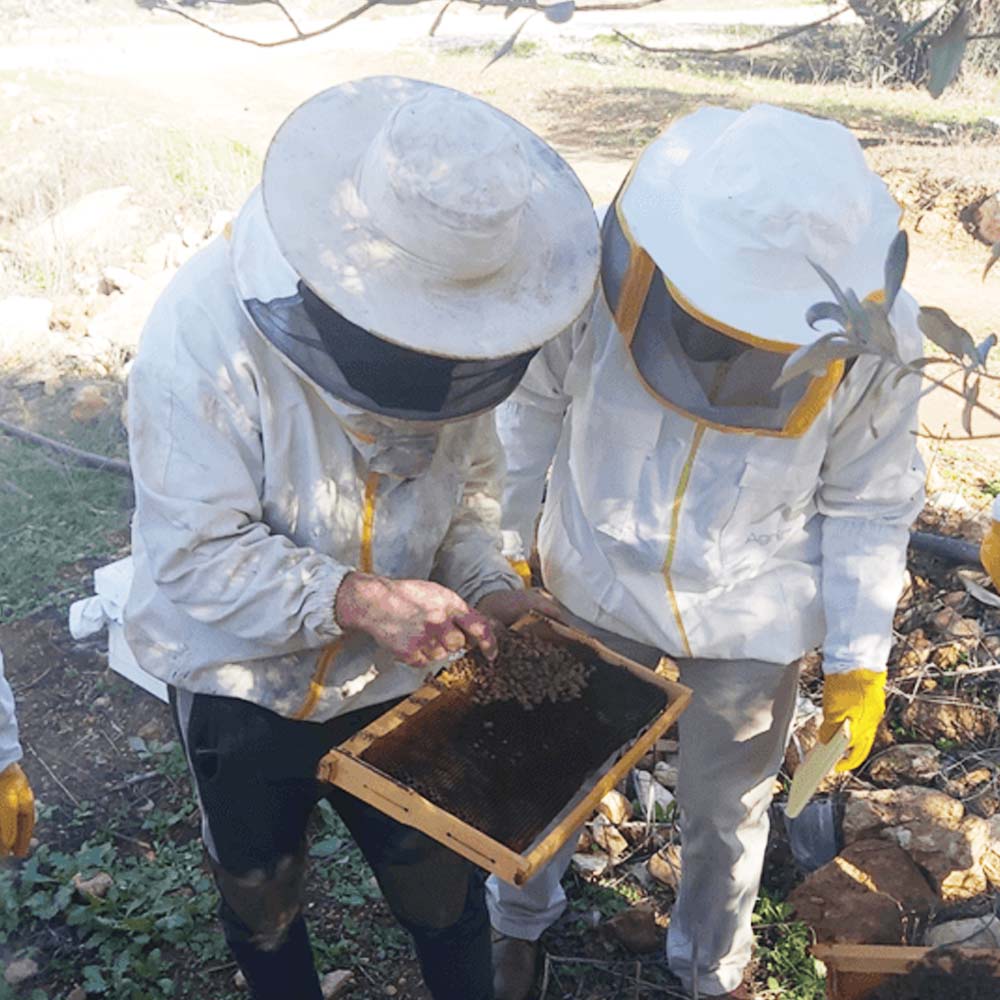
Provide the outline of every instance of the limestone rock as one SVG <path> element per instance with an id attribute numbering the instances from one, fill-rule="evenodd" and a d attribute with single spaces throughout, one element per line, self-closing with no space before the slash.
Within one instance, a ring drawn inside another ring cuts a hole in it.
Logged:
<path id="1" fill-rule="evenodd" d="M 116 292 L 125 292 L 142 283 L 143 279 L 125 268 L 113 266 L 103 268 L 100 284 L 100 293 L 107 295 Z"/>
<path id="2" fill-rule="evenodd" d="M 982 627 L 976 619 L 964 618 L 950 605 L 931 617 L 930 622 L 944 637 L 956 639 L 980 639 L 982 634 Z M 963 591 L 960 596 L 963 600 L 967 596 Z"/>
<path id="3" fill-rule="evenodd" d="M 894 789 L 851 793 L 846 803 L 843 827 L 845 842 L 849 844 L 862 839 L 881 837 L 894 842 L 928 873 L 944 901 L 957 901 L 970 898 L 986 891 L 987 879 L 982 865 L 990 845 L 990 828 L 987 821 L 977 816 L 966 816 L 962 803 L 936 790 L 911 786 Z"/>
<path id="4" fill-rule="evenodd" d="M 335 1000 L 349 991 L 353 987 L 354 975 L 351 970 L 336 970 L 323 975 L 321 982 L 321 990 L 324 1000 Z"/>
<path id="5" fill-rule="evenodd" d="M 620 792 L 612 788 L 602 799 L 598 806 L 598 812 L 606 818 L 610 823 L 618 825 L 632 818 L 632 803 Z"/>
<path id="6" fill-rule="evenodd" d="M 100 872 L 88 878 L 84 878 L 81 873 L 77 873 L 72 880 L 73 887 L 83 896 L 94 899 L 103 899 L 114 885 L 112 875 L 104 872 Z"/>
<path id="7" fill-rule="evenodd" d="M 98 387 L 94 385 L 87 385 L 80 388 L 76 394 L 71 411 L 71 418 L 78 423 L 89 423 L 101 416 L 108 409 L 108 401 Z"/>
<path id="8" fill-rule="evenodd" d="M 663 949 L 663 932 L 656 922 L 653 906 L 640 904 L 623 911 L 610 918 L 602 926 L 602 931 L 606 937 L 636 954 L 647 954 Z"/>
<path id="9" fill-rule="evenodd" d="M 20 985 L 35 977 L 39 973 L 39 968 L 36 962 L 29 958 L 22 958 L 7 963 L 4 973 L 4 981 L 13 988 Z"/>
<path id="10" fill-rule="evenodd" d="M 927 934 L 926 944 L 931 947 L 960 946 L 970 948 L 993 948 L 1000 949 L 1000 919 L 994 914 L 988 914 L 981 917 L 977 917 L 950 921 L 931 927 Z"/>
<path id="11" fill-rule="evenodd" d="M 1000 816 L 994 816 L 988 821 L 988 843 L 983 859 L 983 869 L 992 889 L 1000 892 Z"/>
<path id="12" fill-rule="evenodd" d="M 156 277 L 134 286 L 118 298 L 107 308 L 91 319 L 87 326 L 88 337 L 97 341 L 105 341 L 113 347 L 121 350 L 134 351 L 138 343 L 141 332 L 155 303 L 172 276 L 172 272 L 163 272 Z"/>
<path id="13" fill-rule="evenodd" d="M 996 193 L 981 203 L 974 213 L 974 220 L 977 233 L 982 239 L 991 244 L 1000 242 L 1000 193 Z"/>
<path id="14" fill-rule="evenodd" d="M 902 784 L 931 784 L 940 774 L 941 765 L 940 752 L 931 744 L 905 744 L 890 748 L 878 757 L 870 766 L 869 777 L 876 784 L 882 786 L 896 786 Z"/>
<path id="15" fill-rule="evenodd" d="M 920 871 L 907 854 L 895 845 L 875 839 L 859 841 L 849 846 L 836 858 L 808 876 L 787 898 L 798 918 L 809 924 L 820 941 L 892 945 L 903 943 L 903 914 L 928 915 L 936 901 L 935 894 Z"/>
<path id="16" fill-rule="evenodd" d="M 245 990 L 249 987 L 246 978 L 241 970 L 237 970 L 233 977 L 233 983 L 234 987 L 241 990 Z"/>
<path id="17" fill-rule="evenodd" d="M 653 774 L 656 781 L 669 790 L 673 791 L 677 786 L 679 778 L 679 768 L 676 760 L 672 761 L 665 761 L 659 761 L 655 764 Z"/>
<path id="18" fill-rule="evenodd" d="M 966 743 L 988 738 L 996 728 L 997 722 L 995 709 L 969 704 L 953 704 L 948 699 L 916 698 L 901 714 L 901 723 L 928 741 L 948 740 L 958 743 Z"/>
<path id="19" fill-rule="evenodd" d="M 25 353 L 34 356 L 38 349 L 39 342 L 47 342 L 49 338 L 49 326 L 53 308 L 52 302 L 46 298 L 25 296 L 12 296 L 0 300 L 0 353 L 9 356 L 19 356 Z"/>
<path id="20" fill-rule="evenodd" d="M 676 896 L 679 890 L 681 875 L 681 850 L 679 845 L 671 844 L 652 855 L 647 863 L 647 867 L 650 874 L 655 880 L 671 889 Z"/>
<path id="21" fill-rule="evenodd" d="M 613 859 L 617 859 L 627 853 L 629 849 L 628 841 L 614 825 L 604 815 L 598 814 L 590 825 L 592 840 Z"/>
<path id="22" fill-rule="evenodd" d="M 574 853 L 571 859 L 571 864 L 575 871 L 586 879 L 591 880 L 599 878 L 611 865 L 610 859 L 605 855 L 597 853 Z"/>
<path id="23" fill-rule="evenodd" d="M 28 238 L 38 246 L 50 252 L 67 247 L 77 248 L 99 246 L 111 237 L 120 235 L 123 229 L 132 229 L 139 222 L 139 209 L 128 204 L 133 189 L 127 185 L 96 190 L 85 195 L 53 215 L 30 231 Z"/>

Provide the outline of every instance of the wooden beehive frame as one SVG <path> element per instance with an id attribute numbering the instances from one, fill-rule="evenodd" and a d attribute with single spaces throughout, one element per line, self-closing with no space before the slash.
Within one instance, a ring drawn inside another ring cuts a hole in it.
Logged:
<path id="1" fill-rule="evenodd" d="M 427 800 L 420 794 L 371 767 L 361 757 L 369 746 L 442 694 L 439 688 L 430 682 L 348 740 L 325 755 L 318 767 L 319 780 L 335 785 L 403 823 L 416 828 L 509 883 L 521 885 L 550 860 L 574 832 L 590 818 L 602 798 L 621 781 L 677 719 L 691 698 L 691 691 L 618 654 L 579 630 L 545 619 L 544 628 L 562 639 L 588 647 L 604 662 L 627 671 L 667 693 L 667 707 L 604 773 L 599 774 L 565 807 L 527 852 L 520 854 Z M 513 626 L 518 630 L 540 621 L 534 616 Z"/>
<path id="2" fill-rule="evenodd" d="M 812 954 L 827 966 L 827 997 L 831 1000 L 865 1000 L 880 986 L 892 977 L 904 975 L 938 949 L 923 947 L 844 944 L 816 944 L 812 949 Z M 989 957 L 995 960 L 997 952 L 962 948 L 946 950 L 964 958 Z"/>

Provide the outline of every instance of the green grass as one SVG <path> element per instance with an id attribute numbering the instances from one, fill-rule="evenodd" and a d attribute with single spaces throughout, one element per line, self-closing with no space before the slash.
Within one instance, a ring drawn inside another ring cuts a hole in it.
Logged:
<path id="1" fill-rule="evenodd" d="M 791 908 L 785 903 L 763 892 L 758 900 L 753 919 L 757 944 L 756 956 L 759 964 L 758 980 L 766 991 L 759 994 L 762 998 L 786 1000 L 821 1000 L 825 995 L 825 971 L 820 963 L 811 956 L 812 935 L 807 925 L 793 919 Z"/>
<path id="2" fill-rule="evenodd" d="M 127 513 L 123 506 L 128 486 L 121 476 L 65 465 L 37 448 L 0 436 L 0 524 L 4 524 L 4 550 L 0 565 L 0 623 L 13 621 L 49 604 L 65 605 L 77 592 L 77 581 L 65 578 L 65 568 L 84 558 L 107 555 L 115 548 L 109 536 L 127 525 Z"/>

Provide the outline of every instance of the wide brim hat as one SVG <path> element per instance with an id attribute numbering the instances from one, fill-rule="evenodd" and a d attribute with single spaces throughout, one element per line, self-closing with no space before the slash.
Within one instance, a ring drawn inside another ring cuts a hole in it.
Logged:
<path id="1" fill-rule="evenodd" d="M 899 226 L 900 210 L 882 180 L 868 168 L 856 137 L 838 123 L 768 105 L 758 105 L 744 112 L 714 107 L 704 108 L 673 123 L 641 153 L 616 200 L 617 216 L 630 241 L 650 255 L 674 299 L 691 315 L 745 342 L 775 348 L 798 347 L 821 335 L 806 322 L 806 311 L 816 302 L 832 300 L 832 293 L 812 263 L 820 265 L 841 285 L 863 298 L 882 289 L 885 257 Z"/>
<path id="2" fill-rule="evenodd" d="M 293 111 L 277 131 L 266 156 L 261 187 L 266 218 L 283 258 L 321 300 L 355 325 L 394 345 L 434 356 L 465 359 L 503 358 L 534 350 L 572 324 L 593 296 L 599 261 L 599 233 L 589 197 L 569 165 L 532 131 L 488 104 L 445 87 L 401 77 L 379 76 L 344 84 L 318 94 Z"/>

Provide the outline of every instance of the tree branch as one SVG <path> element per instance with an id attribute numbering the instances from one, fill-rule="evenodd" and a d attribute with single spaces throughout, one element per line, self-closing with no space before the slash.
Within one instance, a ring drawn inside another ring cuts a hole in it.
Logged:
<path id="1" fill-rule="evenodd" d="M 121 460 L 99 455 L 85 451 L 25 429 L 0 418 L 0 432 L 25 442 L 46 448 L 66 457 L 77 464 L 103 471 L 108 471 L 128 478 L 132 476 L 131 469 L 128 463 Z"/>
<path id="2" fill-rule="evenodd" d="M 689 55 L 706 55 L 711 56 L 737 54 L 764 47 L 806 32 L 831 21 L 849 11 L 851 7 L 845 6 L 818 20 L 793 28 L 759 41 L 745 45 L 715 49 L 672 47 L 658 47 L 646 45 L 615 29 L 615 34 L 628 44 L 647 52 L 662 54 Z"/>
<path id="3" fill-rule="evenodd" d="M 382 0 L 369 0 L 337 20 L 321 28 L 312 31 L 302 32 L 296 27 L 297 34 L 291 37 L 269 41 L 262 41 L 224 31 L 187 13 L 168 0 L 155 0 L 151 8 L 174 14 L 220 37 L 241 42 L 262 48 L 272 48 L 308 40 L 325 34 L 359 17 L 375 6 L 379 5 Z M 277 0 L 268 0 L 283 10 L 291 21 L 291 16 Z"/>

